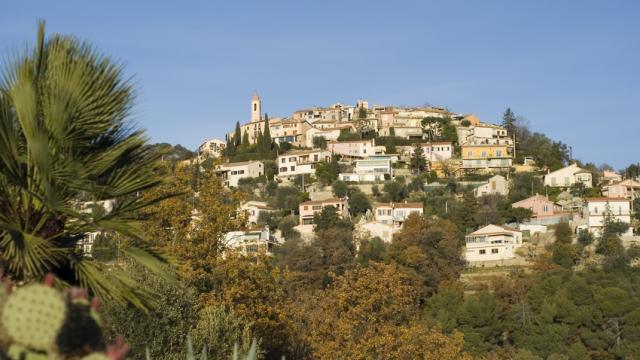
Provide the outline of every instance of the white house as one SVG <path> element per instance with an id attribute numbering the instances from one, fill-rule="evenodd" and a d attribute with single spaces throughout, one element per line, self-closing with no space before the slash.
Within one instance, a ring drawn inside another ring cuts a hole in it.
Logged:
<path id="1" fill-rule="evenodd" d="M 549 173 L 544 176 L 544 182 L 545 186 L 556 187 L 570 187 L 576 183 L 582 183 L 587 188 L 592 188 L 592 174 L 588 171 L 579 167 L 575 163 L 568 166 Z"/>
<path id="2" fill-rule="evenodd" d="M 232 249 L 243 255 L 255 255 L 262 254 L 271 255 L 274 247 L 279 245 L 281 243 L 268 228 L 263 229 L 243 231 L 236 231 L 225 233 L 224 244 L 228 249 Z"/>
<path id="3" fill-rule="evenodd" d="M 327 144 L 327 150 L 335 154 L 341 155 L 344 157 L 350 157 L 365 158 L 371 155 L 375 155 L 375 142 L 373 138 L 368 140 L 340 141 L 332 141 Z"/>
<path id="4" fill-rule="evenodd" d="M 423 212 L 423 203 L 410 203 L 406 202 L 402 203 L 392 203 L 377 203 L 372 207 L 376 222 L 398 226 L 402 225 L 409 215 L 416 213 L 422 216 Z"/>
<path id="5" fill-rule="evenodd" d="M 298 151 L 294 151 L 278 156 L 277 160 L 278 172 L 278 177 L 290 179 L 298 175 L 303 175 L 315 174 L 316 165 L 320 162 L 326 162 L 331 160 L 331 151 L 316 149 L 318 150 Z"/>
<path id="6" fill-rule="evenodd" d="M 222 178 L 224 185 L 230 187 L 238 187 L 238 181 L 243 178 L 255 178 L 264 175 L 264 164 L 260 161 L 245 161 L 247 162 L 226 163 L 218 165 L 215 170 Z"/>
<path id="7" fill-rule="evenodd" d="M 246 212 L 247 216 L 247 222 L 250 224 L 257 224 L 261 212 L 269 213 L 274 211 L 274 209 L 268 206 L 266 202 L 258 201 L 248 201 L 241 205 L 240 210 Z"/>
<path id="8" fill-rule="evenodd" d="M 355 233 L 361 238 L 366 239 L 370 239 L 374 237 L 380 237 L 384 242 L 389 243 L 392 241 L 394 234 L 401 230 L 400 228 L 390 224 L 382 223 L 374 221 L 365 222 L 356 224 L 355 229 Z"/>
<path id="9" fill-rule="evenodd" d="M 110 213 L 115 208 L 116 204 L 116 199 L 108 199 L 104 200 L 83 202 L 79 204 L 79 211 L 83 213 L 90 214 L 95 214 L 94 211 L 103 212 L 106 214 Z M 78 248 L 82 251 L 84 255 L 88 257 L 92 257 L 92 252 L 94 243 L 98 236 L 99 236 L 104 232 L 100 231 L 91 232 L 85 233 L 83 238 L 78 242 Z"/>
<path id="10" fill-rule="evenodd" d="M 365 159 L 356 161 L 355 172 L 353 173 L 339 173 L 339 179 L 348 182 L 368 182 L 383 181 L 392 177 L 393 172 L 392 165 L 392 158 L 389 156 L 376 156 Z"/>
<path id="11" fill-rule="evenodd" d="M 450 142 L 433 142 L 429 143 L 423 143 L 419 145 L 422 149 L 424 158 L 429 161 L 443 161 L 447 160 L 451 158 L 453 153 L 453 144 Z M 409 155 L 413 155 L 415 151 L 415 146 L 406 146 L 408 151 Z"/>
<path id="12" fill-rule="evenodd" d="M 631 223 L 631 202 L 629 199 L 621 198 L 586 198 L 583 210 L 583 216 L 586 221 L 586 225 L 589 231 L 595 235 L 600 235 L 605 222 L 606 217 L 609 216 L 612 221 L 617 221 L 629 224 Z M 621 235 L 628 236 L 634 235 L 633 234 L 632 228 L 629 228 L 627 232 Z"/>
<path id="13" fill-rule="evenodd" d="M 201 144 L 198 148 L 198 156 L 206 158 L 211 157 L 217 158 L 221 156 L 223 151 L 226 146 L 226 142 L 222 140 L 216 139 L 210 139 L 212 140 L 207 140 Z"/>
<path id="14" fill-rule="evenodd" d="M 305 135 L 306 141 L 306 147 L 314 148 L 313 139 L 317 137 L 322 138 L 328 141 L 336 141 L 340 135 L 342 129 L 337 127 L 327 128 L 320 128 L 312 127 L 306 131 Z"/>
<path id="15" fill-rule="evenodd" d="M 509 181 L 503 176 L 499 175 L 495 175 L 487 180 L 487 182 L 481 185 L 474 189 L 474 193 L 476 197 L 487 195 L 500 195 L 507 196 L 509 191 Z"/>
<path id="16" fill-rule="evenodd" d="M 465 236 L 465 259 L 470 262 L 505 260 L 515 258 L 515 250 L 522 245 L 522 232 L 518 230 L 509 227 L 497 225 L 488 225 L 478 230 Z"/>

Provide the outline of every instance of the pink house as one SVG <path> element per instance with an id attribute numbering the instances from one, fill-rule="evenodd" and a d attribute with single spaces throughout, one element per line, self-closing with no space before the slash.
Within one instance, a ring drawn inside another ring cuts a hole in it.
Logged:
<path id="1" fill-rule="evenodd" d="M 328 206 L 332 206 L 336 208 L 337 212 L 340 216 L 344 218 L 348 217 L 349 211 L 348 203 L 346 198 L 332 198 L 334 199 L 329 199 L 317 201 L 307 201 L 299 204 L 299 213 L 300 225 L 306 225 L 313 224 L 313 218 L 315 214 L 321 212 L 323 208 Z"/>
<path id="2" fill-rule="evenodd" d="M 341 155 L 345 157 L 352 157 L 363 158 L 367 157 L 371 155 L 375 155 L 375 142 L 372 138 L 368 140 L 342 141 L 332 141 L 327 144 L 327 150 L 328 150 L 335 154 Z"/>
<path id="3" fill-rule="evenodd" d="M 532 210 L 534 218 L 546 217 L 556 215 L 556 211 L 560 209 L 551 201 L 547 197 L 537 194 L 533 196 L 514 203 L 513 202 L 512 207 L 526 208 Z"/>

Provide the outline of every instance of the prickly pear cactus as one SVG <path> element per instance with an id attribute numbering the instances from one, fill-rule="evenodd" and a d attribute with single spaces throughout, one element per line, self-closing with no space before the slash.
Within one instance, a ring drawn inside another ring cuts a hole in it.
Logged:
<path id="1" fill-rule="evenodd" d="M 16 290 L 5 302 L 2 313 L 2 323 L 7 333 L 13 342 L 34 350 L 47 351 L 54 351 L 56 339 L 66 317 L 66 304 L 60 293 L 55 289 L 39 284 L 31 284 Z"/>
<path id="2" fill-rule="evenodd" d="M 81 360 L 109 360 L 109 358 L 106 354 L 102 353 L 92 353 L 81 358 Z"/>
<path id="3" fill-rule="evenodd" d="M 10 359 L 15 360 L 50 360 L 49 354 L 36 352 L 25 348 L 19 345 L 13 345 L 9 348 L 9 352 L 8 354 Z"/>

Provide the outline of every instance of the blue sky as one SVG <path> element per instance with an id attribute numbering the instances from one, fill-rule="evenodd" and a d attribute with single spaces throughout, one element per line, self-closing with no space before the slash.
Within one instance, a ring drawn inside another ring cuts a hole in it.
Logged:
<path id="1" fill-rule="evenodd" d="M 637 115 L 640 102 L 640 1 L 444 1 L 310 1 L 89 1 L 83 0 L 49 1 L 8 1 L 0 14 L 0 53 L 14 52 L 35 39 L 36 20 L 46 19 L 48 32 L 72 33 L 95 44 L 101 51 L 126 64 L 126 74 L 134 77 L 140 91 L 135 118 L 154 141 L 180 143 L 193 149 L 205 138 L 220 137 L 238 121 L 249 121 L 251 91 L 260 91 L 264 110 L 272 116 L 285 116 L 300 108 L 355 102 L 359 97 L 376 104 L 419 105 L 427 103 L 447 107 L 456 112 L 477 114 L 483 121 L 498 122 L 506 106 L 525 117 L 533 129 L 573 146 L 574 157 L 600 164 L 605 162 L 619 168 L 640 160 L 640 120 Z"/>

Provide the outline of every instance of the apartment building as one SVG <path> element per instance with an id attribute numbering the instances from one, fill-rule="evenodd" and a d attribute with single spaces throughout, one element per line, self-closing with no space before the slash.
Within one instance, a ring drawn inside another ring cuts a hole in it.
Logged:
<path id="1" fill-rule="evenodd" d="M 640 182 L 631 179 L 627 179 L 613 184 L 607 185 L 602 188 L 602 192 L 603 196 L 608 197 L 614 198 L 618 197 L 622 198 L 633 199 L 640 197 Z"/>
<path id="2" fill-rule="evenodd" d="M 462 168 L 466 170 L 492 171 L 507 170 L 512 166 L 512 157 L 509 151 L 508 145 L 504 144 L 500 145 L 482 144 L 466 144 L 461 146 L 462 150 Z"/>
<path id="3" fill-rule="evenodd" d="M 263 229 L 259 229 L 243 231 L 235 231 L 226 233 L 224 239 L 224 243 L 227 248 L 245 256 L 269 255 L 273 255 L 273 249 L 281 243 L 267 227 Z"/>
<path id="4" fill-rule="evenodd" d="M 205 158 L 211 157 L 216 158 L 220 157 L 226 146 L 226 142 L 222 140 L 216 139 L 211 139 L 203 142 L 198 148 L 198 156 Z"/>

